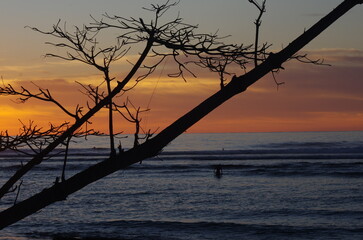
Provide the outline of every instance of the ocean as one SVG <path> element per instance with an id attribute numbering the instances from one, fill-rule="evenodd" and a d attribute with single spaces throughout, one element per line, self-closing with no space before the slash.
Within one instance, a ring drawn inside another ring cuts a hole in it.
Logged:
<path id="1" fill-rule="evenodd" d="M 363 239 L 363 131 L 354 132 L 321 132 L 185 134 L 176 139 L 158 156 L 115 173 L 95 183 L 68 197 L 66 201 L 56 203 L 17 223 L 0 231 L 0 240 L 23 240 L 27 239 L 38 240 L 77 238 L 102 238 L 136 240 L 162 240 L 279 239 Z M 107 138 L 99 138 L 89 137 L 87 141 L 80 139 L 71 144 L 72 149 L 68 160 L 66 176 L 70 176 L 92 164 L 100 161 L 108 155 Z M 19 201 L 51 185 L 62 170 L 62 156 L 57 156 L 36 167 L 28 176 L 24 177 L 19 196 Z M 0 152 L 0 185 L 15 171 L 21 162 L 27 161 L 23 156 L 9 152 Z M 8 195 L 0 201 L 0 210 L 14 203 L 16 193 Z M 131 136 L 120 140 L 126 149 L 132 141 Z M 217 177 L 214 172 L 216 166 L 221 166 L 223 173 Z"/>

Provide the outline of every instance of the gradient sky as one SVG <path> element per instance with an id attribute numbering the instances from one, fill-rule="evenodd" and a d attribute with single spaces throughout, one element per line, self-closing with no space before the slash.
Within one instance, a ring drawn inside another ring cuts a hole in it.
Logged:
<path id="1" fill-rule="evenodd" d="M 313 58 L 322 58 L 333 66 L 315 66 L 294 62 L 290 62 L 284 65 L 286 70 L 277 75 L 277 80 L 286 83 L 277 89 L 272 76 L 267 76 L 242 94 L 229 101 L 191 128 L 188 132 L 259 132 L 282 131 L 334 131 L 363 130 L 363 21 L 362 14 L 363 6 L 357 6 L 304 49 Z M 38 85 L 51 90 L 56 98 L 71 110 L 79 103 L 85 104 L 86 98 L 79 93 L 76 81 L 95 83 L 103 78 L 99 73 L 91 68 L 78 63 L 72 63 L 43 57 L 46 52 L 62 53 L 43 44 L 51 39 L 23 27 L 28 25 L 47 30 L 60 19 L 65 20 L 69 27 L 90 22 L 90 14 L 98 19 L 105 12 L 118 15 L 148 18 L 149 14 L 141 9 L 151 3 L 164 1 L 124 0 L 28 0 L 1 0 L 0 5 L 0 74 L 6 83 L 29 86 L 31 81 Z M 151 111 L 144 114 L 142 122 L 144 129 L 161 129 L 213 93 L 219 89 L 217 76 L 206 73 L 199 73 L 197 79 L 192 78 L 185 83 L 182 79 L 171 79 L 164 76 L 160 69 L 150 79 L 141 83 L 132 93 L 131 98 L 136 105 L 145 108 L 149 105 Z M 170 11 L 170 15 L 176 15 L 179 11 L 186 23 L 199 24 L 199 31 L 210 33 L 219 30 L 219 35 L 233 35 L 227 41 L 249 44 L 253 41 L 254 27 L 253 22 L 258 11 L 246 0 L 181 0 L 179 5 Z M 263 17 L 261 40 L 273 44 L 271 49 L 278 50 L 282 48 L 342 1 L 336 0 L 267 0 L 267 12 Z M 70 120 L 61 112 L 53 106 L 35 100 L 25 104 L 14 103 L 9 97 L 0 97 L 0 131 L 8 129 L 15 134 L 20 125 L 19 119 L 25 122 L 33 120 L 39 125 Z M 100 112 L 92 121 L 97 129 L 106 131 L 105 120 L 106 112 Z M 112 75 L 119 78 L 124 76 L 128 65 L 121 61 L 114 66 Z M 132 127 L 120 121 L 116 124 L 118 131 L 132 132 Z M 168 69 L 169 63 L 163 68 Z"/>

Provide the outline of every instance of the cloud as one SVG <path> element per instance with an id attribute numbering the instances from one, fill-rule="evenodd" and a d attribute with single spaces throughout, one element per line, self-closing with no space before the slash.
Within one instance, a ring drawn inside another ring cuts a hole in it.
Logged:
<path id="1" fill-rule="evenodd" d="M 363 124 L 361 120 L 363 113 L 362 81 L 363 69 L 355 58 L 363 56 L 362 51 L 352 49 L 321 49 L 308 52 L 310 56 L 326 56 L 335 61 L 331 67 L 310 65 L 296 62 L 290 62 L 284 65 L 286 69 L 277 75 L 277 80 L 286 83 L 278 88 L 270 74 L 252 86 L 244 93 L 234 97 L 225 103 L 188 131 L 192 132 L 287 131 L 346 130 L 363 130 Z M 149 112 L 142 114 L 142 126 L 146 129 L 162 129 L 190 110 L 219 89 L 219 82 L 218 77 L 204 73 L 198 78 L 191 78 L 187 83 L 181 79 L 169 78 L 165 75 L 170 63 L 166 62 L 163 73 L 161 69 L 149 78 L 140 82 L 136 88 L 117 98 L 118 103 L 123 103 L 128 96 L 134 105 L 143 109 L 150 108 Z M 60 75 L 64 70 L 66 77 L 50 78 L 36 77 L 36 73 L 32 80 L 35 84 L 49 89 L 55 97 L 72 112 L 79 103 L 86 108 L 87 97 L 79 92 L 80 87 L 75 81 L 98 83 L 102 80 L 102 76 L 94 72 L 69 72 L 65 69 L 58 69 Z M 34 100 L 27 104 L 16 105 L 4 98 L 0 98 L 0 106 L 13 106 L 3 110 L 2 126 L 8 126 L 20 119 L 33 119 L 46 125 L 50 121 L 61 122 L 70 119 L 52 104 L 47 104 Z M 107 133 L 107 125 L 104 124 L 107 117 L 107 112 L 103 111 L 92 118 L 93 126 Z M 122 121 L 118 116 L 115 124 L 118 131 L 124 131 L 132 133 L 134 126 Z M 36 90 L 36 86 L 23 79 L 14 82 Z M 76 70 L 75 64 L 69 69 Z"/>
<path id="2" fill-rule="evenodd" d="M 326 63 L 334 65 L 352 65 L 362 66 L 363 64 L 363 50 L 357 49 L 327 48 L 322 48 L 324 49 L 311 50 L 301 52 L 308 54 L 308 57 L 314 60 L 315 59 L 324 59 Z"/>
<path id="3" fill-rule="evenodd" d="M 217 126 L 215 131 L 221 131 L 221 129 L 228 129 L 232 131 L 300 131 L 363 130 L 363 123 L 361 119 L 363 112 L 363 99 L 362 95 L 363 87 L 362 77 L 363 73 L 363 68 L 355 64 L 349 64 L 352 55 L 361 55 L 361 51 L 350 49 L 328 50 L 324 49 L 313 53 L 322 53 L 340 57 L 335 59 L 338 64 L 328 67 L 291 62 L 285 65 L 286 69 L 277 76 L 277 80 L 286 83 L 277 89 L 271 76 L 265 77 L 252 86 L 244 93 L 235 97 L 226 103 L 206 118 L 204 127 L 202 123 L 194 127 L 192 131 L 207 131 L 207 126 Z"/>

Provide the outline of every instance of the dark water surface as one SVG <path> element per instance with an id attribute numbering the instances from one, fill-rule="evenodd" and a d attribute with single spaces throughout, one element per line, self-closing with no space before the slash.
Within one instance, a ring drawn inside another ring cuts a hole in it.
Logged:
<path id="1" fill-rule="evenodd" d="M 330 239 L 363 239 L 363 132 L 337 132 L 315 133 L 185 134 L 169 146 L 159 157 L 148 160 L 107 177 L 70 196 L 67 201 L 56 203 L 12 226 L 0 231 L 0 239 L 50 239 L 62 237 L 94 237 L 129 239 Z M 86 145 L 83 141 L 74 145 L 67 169 L 67 175 L 70 176 L 92 164 L 105 158 L 107 154 L 107 139 L 90 139 Z M 62 158 L 58 157 L 47 161 L 35 168 L 31 174 L 23 179 L 23 183 L 19 198 L 24 199 L 34 192 L 30 189 L 38 185 L 38 190 L 49 186 L 60 173 L 62 166 Z M 0 184 L 13 173 L 25 158 L 8 152 L 2 152 L 0 156 Z M 15 196 L 11 194 L 0 201 L 0 208 L 4 208 L 13 202 Z M 216 165 L 222 165 L 223 175 L 219 178 L 215 177 L 213 172 Z"/>

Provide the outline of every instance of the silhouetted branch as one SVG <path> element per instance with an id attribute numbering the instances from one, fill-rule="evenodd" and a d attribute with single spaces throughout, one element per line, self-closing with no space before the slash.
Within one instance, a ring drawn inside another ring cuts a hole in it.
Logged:
<path id="1" fill-rule="evenodd" d="M 37 28 L 33 27 L 31 29 L 40 33 L 54 37 L 61 40 L 59 43 L 48 42 L 45 43 L 60 48 L 64 48 L 66 51 L 65 55 L 61 55 L 50 53 L 48 53 L 44 56 L 58 58 L 71 61 L 79 61 L 89 65 L 93 66 L 99 70 L 103 71 L 110 66 L 111 62 L 117 61 L 127 54 L 129 49 L 124 47 L 125 43 L 123 42 L 117 41 L 115 45 L 111 47 L 100 47 L 96 37 L 100 33 L 97 31 L 90 31 L 85 25 L 82 28 L 74 27 L 74 32 L 69 32 L 65 22 L 62 28 L 60 19 L 53 27 L 52 31 L 44 31 Z"/>
<path id="2" fill-rule="evenodd" d="M 305 63 L 317 65 L 327 66 L 331 66 L 332 65 L 324 62 L 324 59 L 316 59 L 314 60 L 309 58 L 307 54 L 296 54 L 289 59 L 294 60 L 296 60 L 300 62 Z"/>
<path id="3" fill-rule="evenodd" d="M 38 93 L 33 93 L 29 90 L 22 86 L 21 85 L 20 90 L 15 89 L 11 84 L 5 85 L 4 83 L 0 88 L 0 95 L 4 95 L 5 96 L 10 95 L 15 96 L 19 96 L 18 99 L 19 102 L 24 103 L 30 99 L 32 98 L 47 102 L 52 102 L 68 115 L 74 118 L 78 119 L 79 117 L 79 110 L 81 110 L 77 108 L 74 114 L 67 110 L 63 105 L 53 98 L 53 97 L 48 89 L 44 89 L 40 87 L 33 83 L 38 89 Z"/>
<path id="4" fill-rule="evenodd" d="M 68 155 L 69 145 L 71 138 L 71 136 L 69 136 L 66 141 L 65 144 L 66 149 L 65 150 L 64 159 L 62 171 L 61 178 L 62 183 L 64 180 L 65 182 L 65 173 L 67 161 Z"/>
<path id="5" fill-rule="evenodd" d="M 23 182 L 22 179 L 17 186 L 16 189 L 17 189 L 17 193 L 15 198 L 13 206 L 14 205 L 17 203 L 18 196 L 19 197 L 21 186 Z"/>
<path id="6" fill-rule="evenodd" d="M 242 75 L 235 75 L 231 81 L 214 94 L 166 128 L 154 137 L 141 144 L 138 143 L 139 138 L 135 135 L 134 147 L 127 151 L 120 151 L 119 155 L 112 155 L 107 159 L 92 166 L 61 182 L 57 181 L 52 187 L 48 188 L 21 202 L 0 212 L 0 229 L 10 225 L 29 215 L 34 213 L 54 202 L 65 200 L 67 196 L 81 189 L 87 185 L 119 170 L 158 154 L 173 140 L 220 105 L 234 96 L 243 92 L 250 86 L 269 73 L 282 68 L 282 64 L 292 58 L 298 51 L 349 10 L 358 4 L 362 4 L 363 0 L 345 0 L 342 4 L 279 52 L 266 54 L 265 47 L 259 52 L 259 56 L 264 60 L 252 70 Z M 112 99 L 122 91 L 143 64 L 151 50 L 157 48 L 162 47 L 169 49 L 182 72 L 186 70 L 186 63 L 201 63 L 201 59 L 205 60 L 215 57 L 212 67 L 216 66 L 223 70 L 225 61 L 231 61 L 230 57 L 235 57 L 232 62 L 243 67 L 242 59 L 253 62 L 256 58 L 256 51 L 238 45 L 224 45 L 218 42 L 218 38 L 214 35 L 194 33 L 195 27 L 182 23 L 178 16 L 174 21 L 159 25 L 159 17 L 163 15 L 168 7 L 174 4 L 167 1 L 166 5 L 153 5 L 148 10 L 154 11 L 156 18 L 148 24 L 141 19 L 126 19 L 119 17 L 114 17 L 109 19 L 116 21 L 116 25 L 106 24 L 102 20 L 89 29 L 97 32 L 104 28 L 128 29 L 127 33 L 122 35 L 124 39 L 123 43 L 133 41 L 147 41 L 145 48 L 127 76 L 121 81 L 117 81 L 116 87 L 101 99 L 96 101 L 95 96 L 91 95 L 97 104 L 78 119 L 58 136 L 27 163 L 8 180 L 0 190 L 0 197 L 7 193 L 19 180 L 23 176 L 34 166 L 41 163 L 45 157 L 59 145 L 75 134 L 82 125 L 88 122 L 91 117 L 101 109 L 108 105 L 113 109 Z M 131 110 L 126 107 L 127 116 L 131 122 L 140 123 L 141 119 L 139 115 L 141 109 L 133 107 L 136 113 L 132 114 Z M 197 58 L 190 61 L 183 61 L 180 56 L 184 57 L 191 56 Z M 85 37 L 81 34 L 75 41 L 82 44 Z M 88 88 L 92 94 L 96 94 L 98 90 L 93 88 Z M 136 134 L 140 129 L 140 124 L 136 128 Z"/>
<path id="7" fill-rule="evenodd" d="M 150 129 L 146 132 L 140 125 L 142 118 L 141 120 L 140 115 L 141 113 L 149 111 L 149 109 L 143 110 L 140 109 L 140 107 L 135 107 L 129 99 L 128 97 L 123 105 L 118 105 L 114 103 L 115 111 L 117 111 L 123 118 L 129 122 L 134 124 L 135 126 L 134 139 L 134 147 L 138 146 L 139 145 L 139 141 L 140 139 L 144 139 L 148 140 L 153 134 Z M 144 138 L 139 136 L 141 129 L 144 134 Z M 133 107 L 133 114 L 128 105 L 131 105 L 132 109 Z M 125 111 L 124 113 L 121 109 L 122 109 L 126 110 Z"/>
<path id="8" fill-rule="evenodd" d="M 135 43 L 146 40 L 151 33 L 153 37 L 153 50 L 154 55 L 149 57 L 161 57 L 155 64 L 149 66 L 145 65 L 140 69 L 145 68 L 148 73 L 139 76 L 136 82 L 130 89 L 131 89 L 141 80 L 149 76 L 166 57 L 172 57 L 177 66 L 178 71 L 167 75 L 173 77 L 182 77 L 186 82 L 187 78 L 186 72 L 194 77 L 198 76 L 189 68 L 190 63 L 203 68 L 208 68 L 214 72 L 218 72 L 222 79 L 224 79 L 223 75 L 231 73 L 221 72 L 232 62 L 244 69 L 246 64 L 254 60 L 258 55 L 262 59 L 265 52 L 269 45 L 265 44 L 258 50 L 254 50 L 252 45 L 225 44 L 223 41 L 226 37 L 219 37 L 217 33 L 211 34 L 204 34 L 197 33 L 198 26 L 196 26 L 184 23 L 182 18 L 178 16 L 173 20 L 165 23 L 161 23 L 160 18 L 170 7 L 174 6 L 178 3 L 167 1 L 167 3 L 160 5 L 152 5 L 148 10 L 155 13 L 154 19 L 150 23 L 146 23 L 142 18 L 137 19 L 133 18 L 128 19 L 120 16 L 111 16 L 107 14 L 104 15 L 105 19 L 99 20 L 94 19 L 94 21 L 89 28 L 98 31 L 111 28 L 126 31 L 125 33 L 119 35 L 119 39 L 125 42 L 131 41 Z M 169 52 L 164 51 L 169 49 Z"/>
<path id="9" fill-rule="evenodd" d="M 146 58 L 151 49 L 153 44 L 152 36 L 147 42 L 145 47 L 138 60 L 127 75 L 122 81 L 118 81 L 116 86 L 111 93 L 101 100 L 91 109 L 87 112 L 83 114 L 80 118 L 76 120 L 74 124 L 69 126 L 69 128 L 57 137 L 51 142 L 46 147 L 30 160 L 20 169 L 15 172 L 12 177 L 9 178 L 0 189 L 0 198 L 2 198 L 12 187 L 17 181 L 35 166 L 41 163 L 48 154 L 52 151 L 59 145 L 63 143 L 68 137 L 72 135 L 84 124 L 88 122 L 91 117 L 108 104 L 109 104 L 116 95 L 120 93 L 125 86 L 134 76 L 139 68 L 142 64 Z"/>
<path id="10" fill-rule="evenodd" d="M 81 90 L 79 91 L 90 99 L 94 106 L 98 104 L 100 101 L 106 97 L 106 93 L 104 91 L 100 90 L 100 86 L 102 83 L 100 85 L 96 86 L 94 86 L 90 84 L 86 85 L 82 83 L 78 82 L 75 83 L 77 83 L 82 87 L 83 91 Z M 90 110 L 92 107 L 92 105 L 91 107 L 87 101 L 87 105 Z"/>
<path id="11" fill-rule="evenodd" d="M 32 29 L 43 34 L 50 35 L 61 40 L 59 43 L 54 43 L 48 42 L 46 43 L 54 46 L 67 49 L 65 56 L 51 53 L 46 54 L 47 57 L 55 57 L 70 61 L 79 61 L 94 67 L 103 73 L 105 82 L 106 82 L 108 96 L 111 92 L 111 82 L 113 79 L 109 74 L 109 70 L 111 63 L 117 61 L 126 55 L 130 48 L 123 47 L 126 45 L 126 41 L 117 41 L 115 45 L 111 47 L 100 47 L 96 37 L 99 33 L 99 30 L 85 26 L 81 28 L 75 27 L 73 34 L 67 31 L 65 22 L 63 28 L 60 25 L 60 21 L 53 26 L 53 30 L 48 32 L 33 28 Z M 110 146 L 111 154 L 115 155 L 112 108 L 112 99 L 110 99 L 109 105 L 109 124 Z"/>
<path id="12" fill-rule="evenodd" d="M 253 4 L 259 10 L 259 14 L 257 18 L 254 23 L 255 25 L 255 45 L 254 43 L 255 55 L 254 60 L 255 68 L 258 64 L 259 59 L 258 54 L 259 42 L 260 28 L 262 22 L 261 20 L 262 16 L 266 11 L 266 0 L 263 0 L 262 4 L 261 5 L 255 0 L 249 0 L 249 2 Z"/>
<path id="13" fill-rule="evenodd" d="M 45 144 L 52 142 L 57 135 L 62 133 L 63 130 L 69 123 L 66 122 L 62 124 L 57 126 L 50 124 L 48 129 L 43 129 L 43 127 L 39 127 L 35 125 L 33 121 L 29 121 L 28 125 L 24 124 L 19 120 L 22 125 L 19 130 L 19 134 L 14 136 L 9 135 L 7 131 L 0 133 L 0 151 L 3 151 L 7 149 L 24 153 L 25 154 L 31 154 L 22 150 L 26 147 L 32 150 L 33 154 L 37 154 Z"/>

